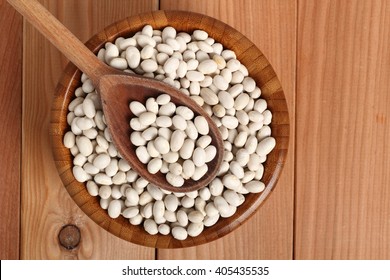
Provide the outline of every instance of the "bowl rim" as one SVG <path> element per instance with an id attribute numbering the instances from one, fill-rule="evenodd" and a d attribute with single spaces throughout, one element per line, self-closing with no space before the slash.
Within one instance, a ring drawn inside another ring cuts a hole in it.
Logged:
<path id="1" fill-rule="evenodd" d="M 204 29 L 215 41 L 222 42 L 225 48 L 235 51 L 238 59 L 248 68 L 249 76 L 255 79 L 257 85 L 261 88 L 263 98 L 267 101 L 268 107 L 274 116 L 270 125 L 273 137 L 277 140 L 275 148 L 269 155 L 264 165 L 264 174 L 261 181 L 266 185 L 264 191 L 258 194 L 246 194 L 244 203 L 238 207 L 236 213 L 228 218 L 222 218 L 214 225 L 207 228 L 197 237 L 189 237 L 182 241 L 174 239 L 170 234 L 166 236 L 160 234 L 150 235 L 144 231 L 143 227 L 131 225 L 123 216 L 113 219 L 108 216 L 107 211 L 101 208 L 97 197 L 90 196 L 86 189 L 85 184 L 77 182 L 72 174 L 73 162 L 70 150 L 62 145 L 63 136 L 69 129 L 66 116 L 69 102 L 74 97 L 73 93 L 80 84 L 81 72 L 71 62 L 67 65 L 56 87 L 51 112 L 50 132 L 53 156 L 60 177 L 68 193 L 85 214 L 101 227 L 122 239 L 140 245 L 156 248 L 182 248 L 200 245 L 213 241 L 222 237 L 233 231 L 254 215 L 273 190 L 281 174 L 287 155 L 290 131 L 288 108 L 284 93 L 281 84 L 268 60 L 260 50 L 245 36 L 229 25 L 209 16 L 203 14 L 185 11 L 165 10 L 160 10 L 131 16 L 113 23 L 94 35 L 87 41 L 86 46 L 95 53 L 107 42 L 113 42 L 117 37 L 130 36 L 141 29 L 145 24 L 151 24 L 154 29 L 161 29 L 166 26 L 172 26 L 179 31 L 191 32 L 196 29 Z M 254 63 L 247 65 L 249 60 Z"/>

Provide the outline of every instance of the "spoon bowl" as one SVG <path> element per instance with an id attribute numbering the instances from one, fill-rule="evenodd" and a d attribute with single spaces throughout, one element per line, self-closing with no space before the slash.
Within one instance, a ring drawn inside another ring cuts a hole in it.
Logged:
<path id="1" fill-rule="evenodd" d="M 122 156 L 138 174 L 156 186 L 168 191 L 181 192 L 188 192 L 197 190 L 208 185 L 215 177 L 221 165 L 223 156 L 223 143 L 222 138 L 216 125 L 203 109 L 190 98 L 173 87 L 150 78 L 128 74 L 108 66 L 102 62 L 58 20 L 36 0 L 8 0 L 9 3 L 31 23 L 59 50 L 72 62 L 89 77 L 98 93 L 102 102 L 104 115 L 110 130 L 111 137 L 117 149 Z M 132 116 L 129 106 L 129 102 L 137 100 L 144 104 L 148 97 L 156 97 L 164 93 L 170 95 L 172 101 L 177 105 L 187 106 L 196 114 L 205 117 L 208 123 L 213 144 L 217 149 L 216 157 L 208 165 L 209 172 L 197 181 L 191 180 L 186 180 L 184 185 L 180 188 L 172 186 L 160 171 L 157 175 L 149 173 L 145 164 L 141 163 L 135 152 L 135 147 L 130 140 L 131 129 L 129 123 Z"/>
<path id="2" fill-rule="evenodd" d="M 189 192 L 197 190 L 209 184 L 216 176 L 222 162 L 223 154 L 223 141 L 220 133 L 216 125 L 208 115 L 196 102 L 168 84 L 161 82 L 157 80 L 133 75 L 128 75 L 122 72 L 112 75 L 105 75 L 100 81 L 98 85 L 104 112 L 107 124 L 116 147 L 121 155 L 141 177 L 146 179 L 153 184 L 168 191 L 177 192 Z M 130 140 L 130 134 L 133 132 L 129 125 L 130 118 L 135 117 L 129 109 L 129 102 L 136 101 L 145 104 L 147 99 L 151 97 L 156 97 L 163 93 L 169 94 L 172 102 L 179 106 L 185 106 L 192 110 L 195 114 L 205 117 L 209 125 L 210 130 L 209 134 L 212 139 L 212 143 L 217 149 L 216 157 L 212 161 L 207 164 L 209 171 L 203 177 L 196 181 L 191 179 L 185 181 L 183 187 L 175 187 L 169 184 L 166 180 L 165 174 L 160 172 L 153 174 L 148 172 L 145 165 L 138 158 L 135 152 L 136 146 Z"/>

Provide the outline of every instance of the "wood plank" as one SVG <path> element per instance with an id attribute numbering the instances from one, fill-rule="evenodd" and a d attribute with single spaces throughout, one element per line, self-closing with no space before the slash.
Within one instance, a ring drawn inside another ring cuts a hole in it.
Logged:
<path id="1" fill-rule="evenodd" d="M 26 259 L 154 259 L 155 250 L 134 245 L 124 241 L 108 233 L 93 222 L 76 206 L 62 185 L 53 161 L 50 146 L 49 129 L 50 107 L 54 90 L 61 73 L 67 62 L 65 58 L 29 24 L 25 23 L 24 50 L 24 78 L 23 135 L 22 196 L 22 227 L 21 258 Z M 146 11 L 150 11 L 158 8 L 156 1 L 132 1 L 124 0 L 110 1 L 106 0 L 92 1 L 66 1 L 46 0 L 41 2 L 82 40 L 86 41 L 89 37 L 109 24 L 130 15 Z M 81 240 L 79 246 L 72 250 L 67 250 L 59 245 L 58 237 L 61 227 L 68 224 L 75 224 L 81 231 Z"/>
<path id="2" fill-rule="evenodd" d="M 296 1 L 286 1 L 282 0 L 276 1 L 267 0 L 235 1 L 211 1 L 205 0 L 195 1 L 161 0 L 160 9 L 177 9 L 198 12 L 217 18 L 229 24 L 240 31 L 256 44 L 265 54 L 273 66 L 283 86 L 288 102 L 291 120 L 294 120 L 295 86 L 296 5 Z M 214 242 L 193 248 L 172 250 L 158 250 L 158 259 L 291 259 L 293 244 L 293 197 L 294 175 L 294 125 L 292 121 L 289 155 L 281 177 L 275 190 L 256 215 L 234 232 Z"/>
<path id="3" fill-rule="evenodd" d="M 390 125 L 389 121 L 390 103 L 389 89 L 390 57 L 389 40 L 390 36 L 390 3 L 386 1 L 319 1 L 299 0 L 297 95 L 296 196 L 295 258 L 300 259 L 390 259 L 390 188 L 389 164 L 390 147 L 387 143 L 390 136 Z"/>
<path id="4" fill-rule="evenodd" d="M 0 259 L 19 259 L 20 201 L 20 165 L 21 143 L 21 120 L 22 98 L 22 31 L 22 17 L 4 0 L 0 0 L 0 36 L 2 39 L 0 43 L 0 122 L 2 125 L 0 132 L 0 148 L 1 152 L 0 168 L 1 172 L 0 183 L 2 190 L 0 197 L 0 216 L 1 220 L 0 227 Z"/>

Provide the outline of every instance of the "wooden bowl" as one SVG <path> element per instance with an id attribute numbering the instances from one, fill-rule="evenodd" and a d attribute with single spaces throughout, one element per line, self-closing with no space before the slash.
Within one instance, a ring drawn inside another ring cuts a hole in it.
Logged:
<path id="1" fill-rule="evenodd" d="M 230 26 L 220 21 L 205 15 L 190 12 L 178 11 L 156 11 L 130 17 L 112 24 L 91 38 L 86 44 L 95 54 L 107 42 L 112 42 L 118 37 L 130 36 L 142 29 L 143 25 L 150 24 L 156 29 L 162 29 L 167 26 L 171 26 L 180 31 L 191 32 L 198 28 L 207 31 L 211 37 L 236 53 L 239 60 L 248 68 L 249 74 L 254 79 L 262 91 L 262 97 L 266 100 L 273 115 L 271 126 L 273 136 L 276 140 L 276 148 L 269 154 L 264 167 L 264 175 L 262 180 L 266 186 L 264 192 L 257 194 L 247 194 L 245 201 L 231 218 L 221 218 L 214 226 L 207 228 L 198 236 L 194 238 L 190 237 L 183 241 L 176 240 L 170 235 L 150 235 L 140 226 L 131 225 L 128 220 L 121 216 L 116 219 L 110 218 L 105 210 L 100 207 L 98 198 L 90 196 L 86 189 L 85 184 L 77 182 L 72 173 L 73 164 L 71 152 L 63 146 L 63 136 L 70 129 L 67 123 L 68 104 L 74 97 L 75 89 L 81 85 L 80 79 L 81 73 L 73 64 L 68 64 L 56 89 L 51 118 L 51 135 L 54 158 L 59 174 L 67 191 L 79 207 L 96 223 L 111 233 L 123 239 L 139 245 L 160 248 L 177 248 L 188 247 L 203 244 L 217 239 L 231 232 L 251 217 L 272 191 L 279 177 L 287 155 L 289 135 L 289 117 L 285 97 L 280 83 L 271 65 L 259 49 L 247 38 Z"/>

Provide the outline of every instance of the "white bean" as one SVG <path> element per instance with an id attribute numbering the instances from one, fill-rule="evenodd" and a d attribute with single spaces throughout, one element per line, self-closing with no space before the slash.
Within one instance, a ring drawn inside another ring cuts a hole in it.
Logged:
<path id="1" fill-rule="evenodd" d="M 65 147 L 70 149 L 71 148 L 75 145 L 76 141 L 75 135 L 70 131 L 69 131 L 65 133 L 63 142 Z"/>
<path id="2" fill-rule="evenodd" d="M 133 218 L 139 214 L 139 208 L 137 207 L 129 207 L 125 209 L 122 213 L 122 215 L 126 218 Z"/>
<path id="3" fill-rule="evenodd" d="M 211 90 L 208 88 L 202 88 L 200 91 L 200 95 L 203 99 L 205 103 L 210 105 L 212 106 L 218 104 L 219 100 L 217 95 Z"/>
<path id="4" fill-rule="evenodd" d="M 152 140 L 158 135 L 158 131 L 156 127 L 150 127 L 146 129 L 141 133 L 133 132 L 132 135 L 134 134 L 136 135 L 140 135 L 140 137 L 141 139 L 136 140 L 141 142 L 139 143 L 144 143 L 139 145 L 145 145 L 147 140 L 148 141 Z M 158 119 L 157 117 L 156 121 L 157 123 L 157 119 Z"/>
<path id="5" fill-rule="evenodd" d="M 76 137 L 76 144 L 81 154 L 87 157 L 92 154 L 93 150 L 93 146 L 91 140 L 84 136 L 79 136 L 81 137 Z"/>
<path id="6" fill-rule="evenodd" d="M 158 158 L 154 158 L 150 160 L 147 166 L 148 173 L 155 174 L 161 169 L 162 165 L 162 160 Z"/>
<path id="7" fill-rule="evenodd" d="M 205 209 L 206 215 L 211 217 L 219 214 L 219 212 L 217 208 L 215 207 L 214 202 L 212 202 L 208 203 L 205 207 Z"/>
<path id="8" fill-rule="evenodd" d="M 183 167 L 182 166 L 182 165 L 176 162 L 169 164 L 169 172 L 172 173 L 172 174 L 177 176 L 182 174 Z"/>
<path id="9" fill-rule="evenodd" d="M 153 47 L 157 46 L 156 45 L 156 41 L 154 40 L 150 37 L 146 35 L 140 34 L 136 37 L 136 38 L 138 45 L 142 48 L 146 46 L 147 45 L 151 45 Z"/>
<path id="10" fill-rule="evenodd" d="M 93 165 L 100 169 L 100 170 L 104 169 L 110 164 L 111 158 L 108 154 L 104 153 L 103 153 L 96 156 L 93 161 Z"/>
<path id="11" fill-rule="evenodd" d="M 157 62 L 151 59 L 147 59 L 147 60 L 142 61 L 140 65 L 142 69 L 143 70 L 148 73 L 151 73 L 157 70 L 158 66 Z"/>
<path id="12" fill-rule="evenodd" d="M 176 109 L 176 114 L 182 117 L 186 120 L 192 120 L 194 117 L 194 112 L 192 110 L 185 106 L 178 106 Z"/>
<path id="13" fill-rule="evenodd" d="M 253 153 L 255 154 L 251 154 L 250 157 L 249 161 L 247 165 L 248 169 L 252 171 L 256 171 L 261 163 L 261 159 L 260 158 L 257 154 Z"/>
<path id="14" fill-rule="evenodd" d="M 213 56 L 213 59 L 216 63 L 219 70 L 220 68 L 220 70 L 225 68 L 226 66 L 226 60 L 220 55 L 217 54 Z"/>
<path id="15" fill-rule="evenodd" d="M 234 98 L 238 97 L 243 91 L 243 85 L 241 84 L 236 84 L 232 86 L 228 91 L 231 95 Z M 245 108 L 246 104 L 245 106 L 241 105 L 239 105 L 243 107 L 241 108 Z M 246 102 L 247 103 L 250 101 Z"/>
<path id="16" fill-rule="evenodd" d="M 196 181 L 203 177 L 207 172 L 208 170 L 208 166 L 205 164 L 201 166 L 195 168 L 195 171 L 191 178 Z"/>
<path id="17" fill-rule="evenodd" d="M 256 137 L 252 135 L 253 136 L 249 136 L 245 145 L 245 148 L 249 154 L 253 154 L 256 150 L 258 142 L 257 141 Z"/>
<path id="18" fill-rule="evenodd" d="M 109 63 L 109 65 L 113 67 L 114 68 L 121 70 L 125 70 L 127 68 L 128 64 L 126 59 L 124 58 L 116 57 L 112 59 L 111 59 Z"/>
<path id="19" fill-rule="evenodd" d="M 254 180 L 254 181 L 249 182 L 244 185 L 245 188 L 251 193 L 257 193 L 262 192 L 265 188 L 265 186 L 263 182 Z"/>
<path id="20" fill-rule="evenodd" d="M 191 160 L 185 160 L 183 163 L 183 173 L 186 177 L 190 178 L 194 175 L 195 171 L 195 165 L 193 161 Z"/>
<path id="21" fill-rule="evenodd" d="M 164 105 L 169 103 L 170 101 L 170 96 L 167 94 L 163 94 L 159 95 L 156 99 L 157 104 L 160 105 Z"/>
<path id="22" fill-rule="evenodd" d="M 249 77 L 245 77 L 243 81 L 244 90 L 247 92 L 252 92 L 254 89 L 255 91 L 256 83 L 253 79 L 254 78 Z"/>
<path id="23" fill-rule="evenodd" d="M 179 158 L 179 153 L 177 152 L 173 152 L 171 149 L 171 151 L 167 153 L 162 156 L 164 161 L 167 163 L 173 163 L 177 162 Z"/>
<path id="24" fill-rule="evenodd" d="M 99 188 L 94 181 L 88 181 L 86 185 L 88 193 L 92 196 L 96 196 L 99 195 Z"/>
<path id="25" fill-rule="evenodd" d="M 127 188 L 125 194 L 127 200 L 129 204 L 129 206 L 137 206 L 139 202 L 139 198 L 140 199 L 138 194 L 137 191 L 132 188 Z"/>
<path id="26" fill-rule="evenodd" d="M 237 207 L 243 203 L 244 202 L 242 198 L 235 192 L 231 190 L 226 190 L 223 194 L 223 196 L 228 203 L 233 206 Z"/>
<path id="27" fill-rule="evenodd" d="M 105 169 L 105 172 L 107 176 L 112 177 L 118 172 L 118 160 L 114 158 L 113 160 L 112 158 L 109 164 Z"/>
<path id="28" fill-rule="evenodd" d="M 256 137 L 258 141 L 261 141 L 267 137 L 271 136 L 271 128 L 268 126 L 264 126 L 257 132 Z"/>
<path id="29" fill-rule="evenodd" d="M 265 156 L 269 154 L 274 148 L 276 144 L 275 138 L 271 137 L 267 137 L 258 143 L 256 150 L 256 153 L 260 156 Z"/>
<path id="30" fill-rule="evenodd" d="M 175 115 L 174 117 L 173 115 L 172 122 L 173 125 L 176 129 L 184 131 L 185 130 L 187 126 L 187 122 L 183 117 L 179 115 Z"/>
<path id="31" fill-rule="evenodd" d="M 146 164 L 150 161 L 151 157 L 148 153 L 148 152 L 145 146 L 139 146 L 136 150 L 136 154 L 138 158 L 142 163 Z"/>
<path id="32" fill-rule="evenodd" d="M 205 162 L 207 163 L 212 161 L 215 157 L 217 153 L 217 150 L 215 146 L 211 145 L 207 147 L 206 146 L 205 153 Z"/>
<path id="33" fill-rule="evenodd" d="M 177 211 L 177 215 L 176 213 L 178 223 L 183 227 L 186 227 L 188 224 L 188 217 L 186 212 L 182 210 Z"/>
<path id="34" fill-rule="evenodd" d="M 174 238 L 178 240 L 185 240 L 187 238 L 188 234 L 186 230 L 184 228 L 180 227 L 173 227 L 171 231 Z"/>
<path id="35" fill-rule="evenodd" d="M 248 171 L 250 170 L 246 171 L 245 170 L 244 176 L 241 180 L 243 184 L 247 183 L 254 179 L 256 174 L 256 172 L 252 171 Z"/>
<path id="36" fill-rule="evenodd" d="M 152 57 L 154 53 L 154 48 L 150 45 L 146 45 L 141 51 L 140 53 L 141 59 L 148 59 L 152 58 Z"/>
<path id="37" fill-rule="evenodd" d="M 140 225 L 142 223 L 143 219 L 143 217 L 139 214 L 134 217 L 129 219 L 129 222 L 133 225 Z"/>
<path id="38" fill-rule="evenodd" d="M 235 117 L 226 115 L 226 116 L 223 117 L 221 121 L 224 126 L 229 129 L 233 129 L 237 128 L 238 124 L 238 119 Z"/>
<path id="39" fill-rule="evenodd" d="M 187 121 L 187 126 L 185 130 L 185 132 L 189 139 L 196 140 L 198 137 L 198 133 L 199 135 L 197 128 L 194 123 L 195 122 L 189 121 Z"/>
<path id="40" fill-rule="evenodd" d="M 265 110 L 264 112 L 263 110 L 263 115 L 264 119 L 263 121 L 264 125 L 269 125 L 271 123 L 272 119 L 272 114 L 269 110 Z"/>
<path id="41" fill-rule="evenodd" d="M 222 194 L 224 186 L 220 178 L 216 178 L 210 183 L 209 187 L 210 189 L 210 193 L 214 196 L 220 196 Z M 229 164 L 228 167 L 229 169 Z"/>
<path id="42" fill-rule="evenodd" d="M 200 81 L 204 80 L 204 74 L 198 71 L 197 71 L 192 70 L 187 72 L 186 77 L 189 81 L 196 81 L 200 82 Z"/>
<path id="43" fill-rule="evenodd" d="M 116 218 L 121 214 L 121 204 L 119 200 L 113 200 L 109 203 L 108 210 L 108 214 L 110 217 L 115 219 Z"/>
<path id="44" fill-rule="evenodd" d="M 244 170 L 242 166 L 236 161 L 232 161 L 231 163 L 230 161 L 230 172 L 238 178 L 241 179 L 244 177 Z"/>
<path id="45" fill-rule="evenodd" d="M 193 153 L 193 161 L 195 165 L 195 166 L 199 167 L 205 164 L 206 160 L 206 154 L 204 149 L 200 147 L 196 147 Z"/>
<path id="46" fill-rule="evenodd" d="M 158 232 L 163 235 L 168 235 L 170 233 L 170 229 L 169 225 L 165 224 L 161 224 L 159 225 L 158 226 Z"/>
<path id="47" fill-rule="evenodd" d="M 141 56 L 139 51 L 136 47 L 132 46 L 129 46 L 126 50 L 125 52 L 125 56 L 128 64 L 131 69 L 134 69 L 138 67 L 140 63 Z"/>
<path id="48" fill-rule="evenodd" d="M 179 151 L 180 157 L 184 159 L 188 159 L 192 156 L 194 149 L 195 145 L 193 140 L 189 139 L 186 139 L 183 144 L 182 147 Z"/>
<path id="49" fill-rule="evenodd" d="M 172 58 L 168 58 L 164 64 L 163 68 L 166 74 L 167 73 L 175 73 L 179 66 L 179 59 L 178 59 L 174 57 L 170 57 Z"/>
<path id="50" fill-rule="evenodd" d="M 94 180 L 97 184 L 104 185 L 111 185 L 112 183 L 112 179 L 107 175 L 103 173 L 99 173 L 94 176 Z"/>
<path id="51" fill-rule="evenodd" d="M 166 178 L 169 184 L 170 183 L 172 186 L 177 187 L 181 187 L 184 183 L 184 179 L 179 175 L 175 175 L 169 172 L 166 174 Z"/>
<path id="52" fill-rule="evenodd" d="M 201 222 L 197 223 L 190 223 L 187 229 L 188 233 L 188 235 L 192 237 L 196 237 L 196 236 L 200 235 L 204 228 L 204 224 Z"/>
<path id="53" fill-rule="evenodd" d="M 219 212 L 219 213 L 223 212 L 227 210 L 229 206 L 226 200 L 221 196 L 218 196 L 214 198 L 214 203 L 215 207 Z"/>
<path id="54" fill-rule="evenodd" d="M 154 199 L 158 201 L 158 200 L 162 200 L 164 195 L 161 189 L 151 184 L 148 184 L 146 188 L 149 193 L 153 198 Z"/>
<path id="55" fill-rule="evenodd" d="M 152 235 L 154 235 L 158 233 L 158 230 L 156 222 L 152 219 L 148 219 L 144 221 L 144 227 L 145 231 Z"/>
<path id="56" fill-rule="evenodd" d="M 232 174 L 228 174 L 224 176 L 222 181 L 225 187 L 232 190 L 237 191 L 241 186 L 242 185 L 238 177 Z"/>
<path id="57" fill-rule="evenodd" d="M 203 41 L 207 39 L 208 37 L 208 36 L 207 32 L 206 32 L 202 30 L 195 30 L 193 33 L 194 39 L 199 41 Z"/>
<path id="58" fill-rule="evenodd" d="M 176 213 L 176 212 L 168 210 L 165 210 L 164 214 L 164 218 L 167 219 L 165 220 L 172 223 L 177 222 Z"/>
<path id="59" fill-rule="evenodd" d="M 156 218 L 160 218 L 164 216 L 165 206 L 163 201 L 161 200 L 159 200 L 155 202 L 153 206 L 153 216 Z"/>
<path id="60" fill-rule="evenodd" d="M 161 127 L 158 130 L 158 134 L 159 136 L 164 138 L 168 141 L 170 141 L 171 135 L 172 137 L 172 132 L 169 128 Z"/>
<path id="61" fill-rule="evenodd" d="M 170 45 L 163 43 L 161 43 L 157 45 L 157 50 L 160 52 L 165 53 L 170 56 L 172 55 L 174 51 L 172 47 Z"/>
<path id="62" fill-rule="evenodd" d="M 236 154 L 236 160 L 242 167 L 247 165 L 248 161 L 249 163 L 250 156 L 249 152 L 244 148 L 243 149 L 239 149 Z"/>
<path id="63" fill-rule="evenodd" d="M 88 162 L 89 163 L 86 163 L 83 167 L 83 168 L 88 174 L 93 175 L 95 175 L 100 172 L 99 168 L 98 168 L 92 164 Z"/>
<path id="64" fill-rule="evenodd" d="M 217 215 L 211 216 L 206 216 L 203 222 L 204 226 L 209 227 L 213 226 L 219 219 L 220 215 L 218 213 Z"/>
<path id="65" fill-rule="evenodd" d="M 238 208 L 232 205 L 228 205 L 228 207 L 223 209 L 220 211 L 220 215 L 221 217 L 226 218 L 230 217 L 234 215 L 237 209 Z"/>
<path id="66" fill-rule="evenodd" d="M 235 100 L 234 108 L 237 110 L 241 110 L 245 108 L 248 104 L 250 99 L 250 97 L 249 95 L 245 93 L 240 93 Z"/>
<path id="67" fill-rule="evenodd" d="M 215 75 L 213 79 L 213 83 L 218 89 L 223 91 L 227 90 L 229 85 L 228 81 L 226 81 L 224 77 L 220 75 Z"/>
<path id="68" fill-rule="evenodd" d="M 118 45 L 118 48 L 122 51 L 126 50 L 128 47 L 132 46 L 136 46 L 137 43 L 135 39 L 133 38 L 128 38 L 121 40 Z"/>
<path id="69" fill-rule="evenodd" d="M 85 182 L 92 178 L 91 177 L 86 171 L 85 173 L 84 169 L 80 166 L 74 166 L 72 171 L 75 178 L 78 182 Z"/>
<path id="70" fill-rule="evenodd" d="M 254 107 L 253 109 L 261 113 L 262 113 L 266 110 L 267 106 L 267 102 L 263 99 L 259 99 L 255 101 Z"/>
<path id="71" fill-rule="evenodd" d="M 158 117 L 157 117 L 155 122 L 158 127 L 164 127 L 168 128 L 168 127 L 172 126 L 172 118 L 171 118 L 168 116 L 160 116 Z"/>
<path id="72" fill-rule="evenodd" d="M 164 155 L 170 151 L 170 145 L 168 141 L 164 137 L 158 136 L 154 141 L 154 145 L 158 152 Z"/>
<path id="73" fill-rule="evenodd" d="M 225 91 L 219 91 L 218 96 L 219 101 L 223 107 L 224 106 L 226 109 L 230 109 L 233 108 L 234 104 L 234 99 L 230 93 Z"/>
<path id="74" fill-rule="evenodd" d="M 205 75 L 208 75 L 214 73 L 218 68 L 218 64 L 214 61 L 216 60 L 208 59 L 206 60 L 205 60 L 200 63 L 199 64 L 197 69 L 202 73 Z"/>
<path id="75" fill-rule="evenodd" d="M 197 116 L 196 118 L 195 116 L 194 123 L 196 128 L 199 134 L 203 135 L 207 135 L 209 132 L 209 126 L 206 119 L 202 116 Z"/>
<path id="76" fill-rule="evenodd" d="M 171 194 L 168 194 L 164 199 L 164 201 L 166 209 L 173 212 L 177 210 L 179 204 L 179 200 L 178 199 L 175 195 Z"/>

